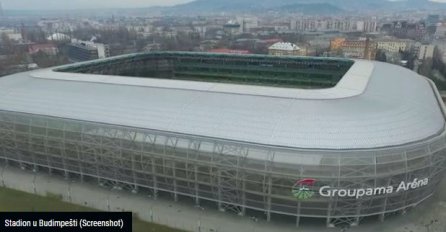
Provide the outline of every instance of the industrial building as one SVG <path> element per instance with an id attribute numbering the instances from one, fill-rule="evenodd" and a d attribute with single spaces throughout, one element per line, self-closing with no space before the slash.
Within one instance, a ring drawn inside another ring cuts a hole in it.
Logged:
<path id="1" fill-rule="evenodd" d="M 445 114 L 439 93 L 431 81 L 407 69 L 389 64 L 364 60 L 330 58 L 166 52 L 155 52 L 120 56 L 0 77 L 0 162 L 30 170 L 52 173 L 81 181 L 157 196 L 170 195 L 174 201 L 186 201 L 241 215 L 263 214 L 267 221 L 282 218 L 294 219 L 297 225 L 305 218 L 319 219 L 324 225 L 333 226 L 342 224 L 357 225 L 365 217 L 376 217 L 383 220 L 386 216 L 413 208 L 431 196 L 445 173 L 446 160 Z"/>
<path id="2" fill-rule="evenodd" d="M 72 42 L 68 45 L 68 56 L 71 61 L 75 62 L 92 60 L 105 58 L 110 56 L 110 50 L 108 45 L 100 43 L 96 43 L 91 41 L 84 41 L 73 39 L 72 38 Z"/>

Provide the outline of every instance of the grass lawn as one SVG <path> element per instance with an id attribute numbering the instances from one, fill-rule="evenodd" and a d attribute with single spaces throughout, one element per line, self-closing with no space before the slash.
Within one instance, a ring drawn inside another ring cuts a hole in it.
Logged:
<path id="1" fill-rule="evenodd" d="M 23 211 L 27 212 L 32 211 L 97 211 L 97 210 L 90 208 L 61 201 L 60 197 L 56 195 L 52 196 L 52 195 L 45 197 L 40 196 L 10 189 L 6 188 L 0 187 L 0 211 L 4 212 L 7 211 Z M 174 229 L 160 225 L 146 222 L 140 220 L 134 217 L 133 222 L 133 232 L 181 232 L 180 230 Z"/>

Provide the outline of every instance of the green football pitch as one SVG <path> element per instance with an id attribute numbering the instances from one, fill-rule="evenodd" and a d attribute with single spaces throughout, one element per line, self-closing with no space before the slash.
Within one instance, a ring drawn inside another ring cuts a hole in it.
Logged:
<path id="1" fill-rule="evenodd" d="M 21 211 L 24 212 L 40 211 L 44 212 L 51 211 L 97 211 L 97 210 L 90 208 L 61 201 L 58 196 L 47 196 L 45 197 L 14 190 L 6 188 L 0 187 L 0 211 L 5 212 Z M 146 222 L 142 221 L 137 218 L 133 218 L 133 232 L 180 232 L 182 231 L 160 225 Z"/>

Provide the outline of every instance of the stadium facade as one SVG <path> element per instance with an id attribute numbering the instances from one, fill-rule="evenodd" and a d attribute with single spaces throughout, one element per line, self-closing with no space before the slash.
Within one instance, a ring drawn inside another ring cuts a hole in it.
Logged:
<path id="1" fill-rule="evenodd" d="M 446 169 L 445 113 L 441 99 L 433 83 L 411 71 L 394 65 L 370 61 L 328 58 L 284 57 L 167 52 L 128 55 L 17 74 L 0 78 L 0 161 L 36 171 L 46 171 L 100 184 L 141 192 L 147 191 L 155 197 L 164 193 L 172 194 L 174 200 L 192 199 L 197 204 L 213 204 L 218 209 L 243 215 L 252 212 L 263 212 L 267 220 L 286 216 L 296 218 L 298 224 L 301 218 L 321 218 L 330 226 L 346 223 L 354 225 L 366 216 L 379 216 L 382 220 L 386 215 L 412 208 L 433 194 Z"/>

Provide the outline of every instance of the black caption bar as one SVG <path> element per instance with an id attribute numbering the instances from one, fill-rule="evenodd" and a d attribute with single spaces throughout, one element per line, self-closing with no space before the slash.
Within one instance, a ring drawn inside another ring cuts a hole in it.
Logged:
<path id="1" fill-rule="evenodd" d="M 0 212 L 0 232 L 20 232 L 24 231 L 35 232 L 45 232 L 49 231 L 53 232 L 76 232 L 80 231 L 85 232 L 132 232 L 132 212 Z"/>

